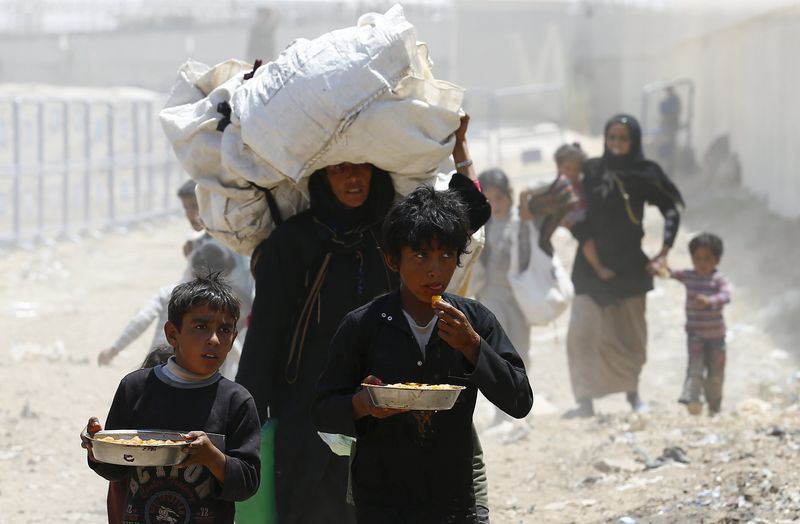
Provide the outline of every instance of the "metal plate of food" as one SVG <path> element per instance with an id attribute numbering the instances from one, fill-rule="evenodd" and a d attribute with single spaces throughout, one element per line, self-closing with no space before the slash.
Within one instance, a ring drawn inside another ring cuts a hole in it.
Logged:
<path id="1" fill-rule="evenodd" d="M 373 404 L 379 407 L 412 410 L 448 410 L 452 408 L 459 394 L 466 387 L 447 384 L 437 384 L 433 385 L 414 383 L 399 383 L 384 385 L 362 384 L 368 391 Z"/>
<path id="2" fill-rule="evenodd" d="M 106 430 L 95 433 L 91 439 L 93 455 L 97 461 L 112 464 L 138 466 L 168 466 L 178 464 L 184 461 L 188 455 L 180 450 L 186 443 L 179 432 L 142 430 Z"/>

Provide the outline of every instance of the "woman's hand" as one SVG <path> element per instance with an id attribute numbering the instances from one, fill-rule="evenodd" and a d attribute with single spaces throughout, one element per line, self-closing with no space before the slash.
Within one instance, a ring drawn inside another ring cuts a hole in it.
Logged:
<path id="1" fill-rule="evenodd" d="M 477 178 L 475 170 L 473 166 L 467 144 L 466 134 L 470 118 L 468 114 L 464 114 L 460 119 L 460 126 L 455 132 L 455 142 L 452 154 L 453 160 L 456 166 L 456 171 L 464 175 L 473 180 Z"/>
<path id="2" fill-rule="evenodd" d="M 481 339 L 479 335 L 475 332 L 469 321 L 462 312 L 450 304 L 442 300 L 438 300 L 432 306 L 439 318 L 438 327 L 439 337 L 454 349 L 462 353 L 473 366 L 477 363 Z"/>
<path id="3" fill-rule="evenodd" d="M 409 411 L 400 409 L 386 408 L 375 406 L 366 388 L 363 388 L 353 396 L 352 403 L 354 410 L 354 419 L 357 420 L 366 416 L 370 416 L 381 419 L 389 417 L 401 413 Z M 378 385 L 383 385 L 383 382 L 377 377 L 371 375 L 363 379 L 362 383 Z"/>
<path id="4" fill-rule="evenodd" d="M 460 124 L 459 128 L 455 131 L 456 145 L 457 145 L 466 141 L 466 134 L 468 127 L 470 118 L 468 114 L 465 113 L 460 119 Z"/>
<path id="5" fill-rule="evenodd" d="M 648 273 L 652 276 L 660 276 L 665 278 L 670 276 L 669 267 L 667 261 L 667 253 L 662 251 L 661 253 L 651 260 L 647 265 L 647 269 Z"/>
<path id="6" fill-rule="evenodd" d="M 91 417 L 88 421 L 87 426 L 80 432 L 81 443 L 81 447 L 87 450 L 87 455 L 88 459 L 94 462 L 97 462 L 93 455 L 91 439 L 93 435 L 102 430 L 102 426 L 97 417 Z"/>
<path id="7" fill-rule="evenodd" d="M 593 268 L 597 276 L 600 280 L 607 281 L 613 279 L 616 275 L 614 271 L 602 265 L 597 267 Z"/>

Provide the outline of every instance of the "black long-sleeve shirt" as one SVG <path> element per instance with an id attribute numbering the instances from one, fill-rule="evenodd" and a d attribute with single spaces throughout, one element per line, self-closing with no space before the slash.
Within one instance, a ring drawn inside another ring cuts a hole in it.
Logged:
<path id="1" fill-rule="evenodd" d="M 476 366 L 438 337 L 438 328 L 434 331 L 423 356 L 402 312 L 399 291 L 394 291 L 352 312 L 345 317 L 331 343 L 327 366 L 319 380 L 313 414 L 317 430 L 357 436 L 357 447 L 352 466 L 356 510 L 361 521 L 365 508 L 380 508 L 386 514 L 402 515 L 415 522 L 474 522 L 475 506 L 472 475 L 473 442 L 471 432 L 472 417 L 478 390 L 503 411 L 517 418 L 526 416 L 533 404 L 533 394 L 521 359 L 493 314 L 478 302 L 449 294 L 443 298 L 464 313 L 481 339 Z M 451 410 L 434 412 L 412 411 L 380 420 L 369 416 L 354 421 L 352 399 L 364 377 L 373 374 L 385 383 L 414 382 L 433 384 L 447 383 L 466 386 Z"/>
<path id="2" fill-rule="evenodd" d="M 176 518 L 178 522 L 197 523 L 234 523 L 234 502 L 249 498 L 256 492 L 260 479 L 260 426 L 253 399 L 245 388 L 218 375 L 200 383 L 188 384 L 175 382 L 159 367 L 134 371 L 121 380 L 106 420 L 105 429 L 154 429 L 184 432 L 199 431 L 225 435 L 225 449 L 220 449 L 226 456 L 224 484 L 220 484 L 207 468 L 198 465 L 184 468 L 121 466 L 89 461 L 89 467 L 108 480 L 125 480 L 127 492 L 122 521 L 131 524 L 156 521 L 159 516 Z"/>

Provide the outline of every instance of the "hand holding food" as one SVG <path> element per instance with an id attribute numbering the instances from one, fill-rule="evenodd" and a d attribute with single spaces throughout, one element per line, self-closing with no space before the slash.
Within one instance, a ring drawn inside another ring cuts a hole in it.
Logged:
<path id="1" fill-rule="evenodd" d="M 447 302 L 440 300 L 433 305 L 439 318 L 438 327 L 438 333 L 440 338 L 454 349 L 462 353 L 473 365 L 477 363 L 478 354 L 481 338 L 474 330 L 466 316 L 459 310 Z"/>

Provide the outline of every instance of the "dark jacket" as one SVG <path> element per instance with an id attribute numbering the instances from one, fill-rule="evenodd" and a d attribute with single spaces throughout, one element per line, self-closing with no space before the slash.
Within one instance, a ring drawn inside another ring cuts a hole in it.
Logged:
<path id="1" fill-rule="evenodd" d="M 471 432 L 472 417 L 478 390 L 503 411 L 517 418 L 527 416 L 534 398 L 521 359 L 493 314 L 477 301 L 447 294 L 443 298 L 464 313 L 481 338 L 478 361 L 475 367 L 438 337 L 438 328 L 434 330 L 423 357 L 402 311 L 398 290 L 350 313 L 344 320 L 331 343 L 329 361 L 319 381 L 313 418 L 319 431 L 357 436 L 357 447 L 352 469 L 356 507 L 360 522 L 376 518 L 376 507 L 382 522 L 476 522 L 472 474 L 473 442 Z M 382 419 L 368 417 L 353 421 L 352 396 L 367 375 L 375 375 L 385 383 L 414 382 L 433 384 L 446 383 L 465 386 L 452 410 L 433 412 L 409 412 Z"/>
<path id="2" fill-rule="evenodd" d="M 280 522 L 307 522 L 309 510 L 321 510 L 332 523 L 353 521 L 352 508 L 346 504 L 347 457 L 335 456 L 317 434 L 310 417 L 317 379 L 324 368 L 329 344 L 340 322 L 348 312 L 397 287 L 400 281 L 386 266 L 380 246 L 380 228 L 395 195 L 389 174 L 377 170 L 373 173 L 369 200 L 355 214 L 340 207 L 319 173 L 310 179 L 311 207 L 280 225 L 259 247 L 255 271 L 256 291 L 251 320 L 236 379 L 253 394 L 262 424 L 269 415 L 277 420 L 275 448 L 275 479 L 277 506 Z M 463 176 L 456 176 L 451 184 L 464 186 L 460 190 L 471 199 L 486 202 L 470 182 L 465 185 Z M 488 218 L 488 205 L 482 213 Z"/>

